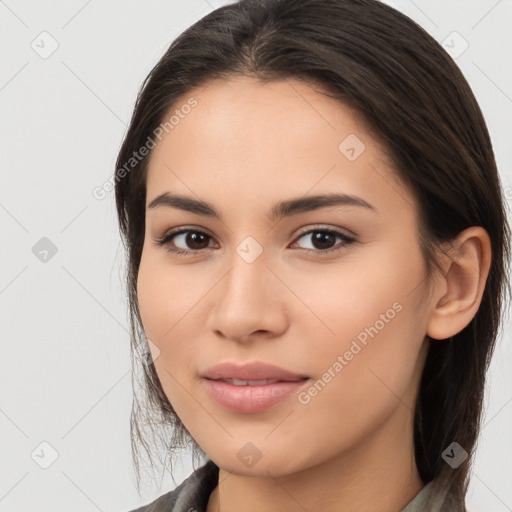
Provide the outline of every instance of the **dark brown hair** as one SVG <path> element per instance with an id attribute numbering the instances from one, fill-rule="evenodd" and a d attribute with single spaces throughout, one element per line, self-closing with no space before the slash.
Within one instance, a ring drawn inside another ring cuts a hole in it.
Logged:
<path id="1" fill-rule="evenodd" d="M 419 235 L 429 279 L 437 265 L 437 250 L 470 226 L 482 226 L 491 237 L 492 261 L 479 310 L 466 328 L 448 340 L 431 340 L 415 409 L 414 432 L 416 462 L 423 482 L 435 479 L 457 504 L 449 510 L 465 510 L 463 503 L 469 481 L 470 466 L 480 426 L 486 374 L 499 330 L 505 290 L 511 291 L 507 276 L 510 254 L 510 230 L 489 134 L 480 108 L 461 71 L 435 39 L 405 15 L 375 0 L 242 0 L 211 12 L 177 37 L 141 86 L 130 124 L 116 162 L 116 200 L 121 232 L 128 258 L 127 281 L 131 318 L 133 354 L 144 340 L 137 300 L 136 285 L 145 229 L 146 172 L 149 155 L 141 159 L 129 172 L 120 173 L 135 152 L 144 146 L 170 110 L 194 88 L 213 80 L 242 75 L 268 82 L 291 78 L 322 85 L 325 93 L 358 112 L 392 158 L 397 173 L 417 200 L 420 218 Z M 141 445 L 151 459 L 151 447 L 143 431 L 147 426 L 161 442 L 158 451 L 170 463 L 175 447 L 186 445 L 190 438 L 165 395 L 151 360 L 141 366 L 144 398 L 134 398 L 132 413 L 132 448 L 137 471 Z M 471 455 L 457 469 L 452 469 L 440 455 L 454 440 Z M 201 449 L 192 441 L 196 455 Z"/>

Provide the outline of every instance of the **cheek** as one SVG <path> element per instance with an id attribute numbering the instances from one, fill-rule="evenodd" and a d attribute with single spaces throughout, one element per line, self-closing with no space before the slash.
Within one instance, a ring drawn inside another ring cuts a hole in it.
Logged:
<path id="1" fill-rule="evenodd" d="M 142 256 L 137 281 L 137 294 L 141 319 L 145 334 L 158 348 L 158 356 L 155 360 L 155 367 L 168 398 L 172 400 L 177 391 L 177 382 L 183 382 L 197 372 L 194 364 L 197 358 L 198 341 L 201 337 L 199 331 L 204 323 L 204 318 L 198 318 L 201 301 L 213 283 L 208 281 L 208 275 L 203 280 L 197 274 L 195 278 L 180 265 L 170 265 L 165 254 L 149 251 Z"/>
<path id="2" fill-rule="evenodd" d="M 398 336 L 404 323 L 408 326 L 418 311 L 414 302 L 418 297 L 412 293 L 413 283 L 421 280 L 421 265 L 411 253 L 406 259 L 403 254 L 390 247 L 385 247 L 379 251 L 359 252 L 357 258 L 350 255 L 335 266 L 317 267 L 314 272 L 303 272 L 286 276 L 293 287 L 294 292 L 301 301 L 296 303 L 295 314 L 291 323 L 301 324 L 310 330 L 309 337 L 314 337 L 314 326 L 322 337 L 323 343 L 314 345 L 321 350 L 333 350 L 337 352 L 350 349 L 352 339 L 356 339 L 363 345 L 373 339 L 387 338 L 387 345 L 397 346 L 405 336 Z"/>
<path id="3" fill-rule="evenodd" d="M 187 324 L 187 317 L 204 294 L 204 288 L 197 288 L 197 282 L 190 280 L 180 266 L 171 266 L 166 261 L 165 254 L 148 253 L 142 255 L 137 281 L 137 294 L 141 318 L 147 337 L 152 338 L 157 342 L 165 343 L 171 339 L 174 333 Z"/>
<path id="4" fill-rule="evenodd" d="M 171 273 L 168 265 L 153 254 L 143 253 L 137 279 L 137 295 L 141 320 L 145 335 L 158 349 L 157 356 L 154 360 L 155 368 L 165 394 L 175 410 L 180 410 L 186 404 L 182 404 L 184 397 L 179 383 L 183 381 L 189 366 L 187 362 L 191 355 L 187 353 L 187 343 L 180 344 L 177 339 L 185 339 L 181 330 L 186 323 L 186 315 L 191 306 L 187 303 L 197 298 L 184 281 L 183 275 L 179 271 Z"/>
<path id="5" fill-rule="evenodd" d="M 328 457 L 330 452 L 346 450 L 380 428 L 396 412 L 406 418 L 409 410 L 414 408 L 415 385 L 418 357 L 421 348 L 414 325 L 415 315 L 403 302 L 390 304 L 389 297 L 374 295 L 366 303 L 365 309 L 339 310 L 336 316 L 329 316 L 337 335 L 331 337 L 323 336 L 316 339 L 316 350 L 305 346 L 304 351 L 310 363 L 312 382 L 299 397 L 295 406 L 296 420 L 304 428 L 298 429 L 283 423 L 280 433 L 283 439 L 293 439 L 294 444 L 315 446 L 314 457 L 319 460 Z M 408 425 L 405 419 L 398 428 L 403 428 L 402 435 L 406 438 Z M 327 438 L 332 438 L 332 445 L 323 441 Z M 382 320 L 381 313 L 387 321 Z"/>
<path id="6" fill-rule="evenodd" d="M 165 316 L 162 316 L 162 300 L 169 300 L 169 294 L 164 294 L 164 287 L 162 281 L 162 277 L 157 266 L 151 264 L 151 260 L 143 254 L 140 265 L 137 280 L 137 297 L 141 319 L 146 336 L 158 344 L 156 340 L 161 339 L 164 332 L 164 320 Z"/>
<path id="7" fill-rule="evenodd" d="M 336 416 L 336 421 L 342 421 L 349 410 L 351 421 L 357 416 L 372 415 L 376 408 L 385 409 L 400 396 L 406 392 L 411 382 L 423 340 L 423 317 L 415 293 L 411 293 L 414 281 L 421 277 L 421 261 L 410 254 L 406 262 L 404 256 L 390 250 L 377 255 L 379 261 L 350 262 L 350 272 L 340 267 L 328 277 L 315 275 L 315 281 L 323 283 L 321 287 L 315 284 L 310 276 L 302 280 L 300 289 L 314 315 L 310 314 L 302 338 L 304 342 L 303 348 L 318 383 L 304 397 L 304 402 L 310 401 L 318 411 L 330 411 L 328 417 Z"/>

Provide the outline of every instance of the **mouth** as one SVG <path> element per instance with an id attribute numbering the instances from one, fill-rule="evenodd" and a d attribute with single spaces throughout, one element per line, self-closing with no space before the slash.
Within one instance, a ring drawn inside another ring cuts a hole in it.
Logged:
<path id="1" fill-rule="evenodd" d="M 219 405 L 232 412 L 249 414 L 260 413 L 266 411 L 271 408 L 285 402 L 287 398 L 298 393 L 309 379 L 303 379 L 295 381 L 270 381 L 266 380 L 250 381 L 246 381 L 235 379 L 221 379 L 217 380 L 203 379 L 206 391 L 211 398 Z"/>
<path id="2" fill-rule="evenodd" d="M 310 378 L 281 367 L 257 361 L 243 364 L 224 362 L 212 367 L 201 375 L 206 392 L 215 403 L 232 412 L 241 413 L 258 413 L 263 412 L 283 402 L 289 397 L 298 392 Z"/>

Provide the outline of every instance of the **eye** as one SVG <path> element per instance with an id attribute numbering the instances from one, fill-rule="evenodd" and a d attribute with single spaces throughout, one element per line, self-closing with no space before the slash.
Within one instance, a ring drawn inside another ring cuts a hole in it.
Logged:
<path id="1" fill-rule="evenodd" d="M 156 240 L 155 243 L 160 246 L 165 246 L 168 251 L 180 255 L 187 255 L 196 252 L 198 252 L 208 247 L 208 240 L 212 238 L 206 233 L 198 230 L 186 229 L 180 229 L 180 230 L 164 234 L 164 236 Z M 180 245 L 186 248 L 180 248 Z M 191 250 L 187 250 L 187 248 L 191 248 Z"/>
<path id="2" fill-rule="evenodd" d="M 341 250 L 350 244 L 355 242 L 356 238 L 350 237 L 339 231 L 329 228 L 320 227 L 304 232 L 297 240 L 305 239 L 310 241 L 309 243 L 312 248 L 304 248 L 306 251 L 315 253 L 324 254 Z M 341 240 L 341 245 L 336 246 L 336 240 L 337 238 Z"/>

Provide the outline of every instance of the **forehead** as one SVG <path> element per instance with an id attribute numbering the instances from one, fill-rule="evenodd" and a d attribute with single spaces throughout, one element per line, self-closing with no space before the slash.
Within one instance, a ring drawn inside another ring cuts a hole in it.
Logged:
<path id="1" fill-rule="evenodd" d="M 332 190 L 361 195 L 362 191 L 369 202 L 386 204 L 396 199 L 397 195 L 411 202 L 408 192 L 400 181 L 381 145 L 372 137 L 357 113 L 339 101 L 323 94 L 314 85 L 291 79 L 267 83 L 247 77 L 237 77 L 229 80 L 215 80 L 190 91 L 176 102 L 165 117 L 164 122 L 174 115 L 172 124 L 157 143 L 150 160 L 147 181 L 148 199 L 159 193 L 169 190 L 195 194 L 211 200 L 217 195 L 221 201 L 223 193 L 233 193 L 240 200 L 249 199 L 255 195 L 277 199 L 285 192 L 288 197 Z"/>

